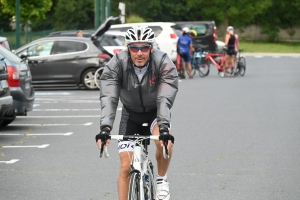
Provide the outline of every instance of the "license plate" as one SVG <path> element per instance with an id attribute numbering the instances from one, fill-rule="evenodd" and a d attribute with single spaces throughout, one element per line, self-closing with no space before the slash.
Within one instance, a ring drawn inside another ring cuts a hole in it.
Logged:
<path id="1" fill-rule="evenodd" d="M 7 88 L 8 86 L 8 82 L 6 80 L 2 80 L 1 82 L 0 80 L 0 83 L 2 87 L 3 88 Z"/>

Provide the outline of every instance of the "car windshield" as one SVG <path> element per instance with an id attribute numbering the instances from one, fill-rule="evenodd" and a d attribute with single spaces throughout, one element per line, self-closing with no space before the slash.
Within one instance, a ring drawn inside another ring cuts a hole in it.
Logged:
<path id="1" fill-rule="evenodd" d="M 1 46 L 0 47 L 0 52 L 2 55 L 3 56 L 12 62 L 17 63 L 19 63 L 23 60 L 20 58 L 16 55 L 10 51 L 5 48 Z"/>
<path id="2" fill-rule="evenodd" d="M 207 26 L 205 24 L 201 25 L 195 25 L 187 24 L 183 27 L 187 27 L 191 30 L 195 30 L 197 32 L 197 36 L 205 35 L 207 30 Z"/>
<path id="3" fill-rule="evenodd" d="M 179 25 L 176 25 L 172 26 L 172 28 L 173 30 L 177 36 L 178 37 L 180 37 L 182 34 L 182 30 L 180 26 Z"/>

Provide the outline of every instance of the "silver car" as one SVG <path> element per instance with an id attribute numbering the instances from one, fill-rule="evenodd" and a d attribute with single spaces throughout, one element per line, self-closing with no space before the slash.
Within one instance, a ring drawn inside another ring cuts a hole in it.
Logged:
<path id="1" fill-rule="evenodd" d="M 13 122 L 17 115 L 27 115 L 27 111 L 28 112 L 33 110 L 33 105 L 35 97 L 35 93 L 33 88 L 31 84 L 32 79 L 31 75 L 30 70 L 26 62 L 4 47 L 0 46 L 0 58 L 5 58 L 2 60 L 6 63 L 8 74 L 8 85 L 10 90 L 10 94 L 13 99 L 13 105 L 11 109 L 3 116 L 2 121 L 3 119 L 1 126 L 5 126 Z"/>

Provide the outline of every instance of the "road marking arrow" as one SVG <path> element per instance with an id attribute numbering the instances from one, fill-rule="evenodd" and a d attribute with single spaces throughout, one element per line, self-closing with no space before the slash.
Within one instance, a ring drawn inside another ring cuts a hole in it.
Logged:
<path id="1" fill-rule="evenodd" d="M 19 161 L 19 159 L 13 159 L 9 161 L 0 161 L 0 163 L 11 164 L 12 164 Z"/>

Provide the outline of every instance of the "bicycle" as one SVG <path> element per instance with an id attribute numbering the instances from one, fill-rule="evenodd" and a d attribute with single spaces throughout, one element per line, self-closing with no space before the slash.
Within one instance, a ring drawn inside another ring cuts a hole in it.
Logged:
<path id="1" fill-rule="evenodd" d="M 154 168 L 152 163 L 148 156 L 148 150 L 147 146 L 150 144 L 150 140 L 159 140 L 159 136 L 147 135 L 142 135 L 137 134 L 133 135 L 110 135 L 110 139 L 115 140 L 128 140 L 135 141 L 135 144 L 133 153 L 134 157 L 131 161 L 131 169 L 129 173 L 130 177 L 129 187 L 128 200 L 156 200 L 156 182 L 154 178 L 154 174 L 153 172 Z M 100 153 L 100 157 L 102 157 L 103 153 L 106 158 L 110 157 L 109 156 L 106 144 L 105 146 L 106 141 L 102 141 L 102 145 Z M 163 154 L 165 159 L 169 158 L 167 147 L 167 142 L 164 142 Z M 149 125 L 145 122 L 142 126 L 146 127 Z"/>
<path id="2" fill-rule="evenodd" d="M 196 48 L 194 54 L 193 53 L 192 63 L 193 71 L 193 75 L 195 75 L 196 71 L 197 69 L 201 78 L 202 77 L 206 76 L 204 75 L 209 73 L 209 67 L 205 66 L 206 64 L 207 66 L 207 62 L 205 62 L 205 57 L 206 59 L 207 52 L 202 51 L 202 49 L 200 48 Z"/>
<path id="3" fill-rule="evenodd" d="M 237 73 L 242 76 L 246 75 L 245 74 L 246 68 L 246 61 L 244 57 L 240 55 L 242 54 L 240 53 L 244 50 L 243 49 L 239 49 L 239 52 L 238 50 L 235 64 L 235 68 L 236 72 Z"/>
<path id="4" fill-rule="evenodd" d="M 235 77 L 239 75 L 239 71 L 238 73 L 234 68 L 233 73 L 234 74 L 226 73 L 225 72 L 225 65 L 226 59 L 225 54 L 221 53 L 217 53 L 209 52 L 206 54 L 205 61 L 206 65 L 203 65 L 203 69 L 200 71 L 199 72 L 201 73 L 202 77 L 204 77 L 208 75 L 210 71 L 210 64 L 213 64 L 218 70 L 218 72 L 219 76 L 224 77 L 224 76 Z"/>
<path id="5" fill-rule="evenodd" d="M 100 89 L 100 77 L 104 69 L 104 67 L 101 67 L 95 71 L 94 78 L 94 82 L 96 86 Z"/>

